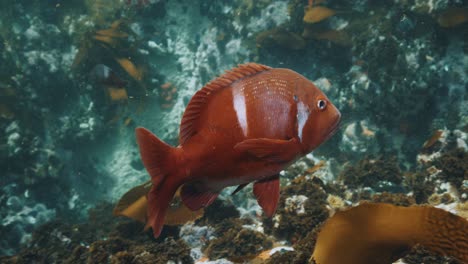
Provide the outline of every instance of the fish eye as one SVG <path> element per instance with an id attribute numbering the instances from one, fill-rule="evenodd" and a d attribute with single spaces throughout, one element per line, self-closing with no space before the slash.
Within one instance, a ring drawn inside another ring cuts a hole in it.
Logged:
<path id="1" fill-rule="evenodd" d="M 326 106 L 327 106 L 327 102 L 324 100 L 321 99 L 317 101 L 317 105 L 318 109 L 322 111 L 325 110 Z"/>

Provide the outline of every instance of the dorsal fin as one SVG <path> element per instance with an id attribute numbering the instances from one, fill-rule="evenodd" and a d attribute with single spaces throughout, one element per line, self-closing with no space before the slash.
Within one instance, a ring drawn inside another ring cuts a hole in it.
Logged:
<path id="1" fill-rule="evenodd" d="M 196 123 L 200 114 L 209 98 L 216 92 L 224 88 L 228 87 L 233 83 L 239 80 L 270 69 L 272 67 L 254 63 L 246 63 L 248 64 L 243 64 L 231 70 L 227 71 L 222 75 L 208 83 L 193 96 L 188 105 L 183 115 L 179 135 L 179 144 L 184 144 L 186 140 L 195 134 Z"/>

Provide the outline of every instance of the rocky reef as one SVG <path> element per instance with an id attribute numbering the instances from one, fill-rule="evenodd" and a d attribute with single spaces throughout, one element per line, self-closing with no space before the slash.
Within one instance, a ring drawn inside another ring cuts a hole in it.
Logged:
<path id="1" fill-rule="evenodd" d="M 111 0 L 51 2 L 20 0 L 2 4 L 0 14 L 0 166 L 3 170 L 0 186 L 0 263 L 103 263 L 204 263 L 224 263 L 248 261 L 255 263 L 306 263 L 310 258 L 321 225 L 332 213 L 365 201 L 383 202 L 397 205 L 430 204 L 467 218 L 468 180 L 468 112 L 467 89 L 468 48 L 467 3 L 457 0 L 413 1 L 272 0 L 198 1 L 139 1 Z M 208 81 L 236 65 L 250 61 L 295 70 L 316 83 L 339 108 L 343 116 L 341 129 L 326 143 L 281 173 L 282 189 L 278 209 L 274 217 L 265 219 L 248 186 L 234 196 L 230 188 L 194 223 L 164 229 L 162 237 L 156 241 L 140 224 L 111 216 L 113 204 L 129 189 L 149 179 L 140 160 L 134 136 L 134 128 L 143 125 L 171 144 L 177 144 L 180 117 L 192 95 Z M 414 248 L 402 261 L 406 263 L 458 263 L 452 259 L 430 254 L 422 248 Z"/>

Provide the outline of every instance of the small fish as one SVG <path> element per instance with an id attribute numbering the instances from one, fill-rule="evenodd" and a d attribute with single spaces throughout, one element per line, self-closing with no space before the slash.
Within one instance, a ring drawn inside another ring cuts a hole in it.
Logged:
<path id="1" fill-rule="evenodd" d="M 326 264 L 352 264 L 393 263 L 402 257 L 416 245 L 421 245 L 426 249 L 442 255 L 455 257 L 463 263 L 468 263 L 468 247 L 467 243 L 468 233 L 468 221 L 462 217 L 450 213 L 438 208 L 427 206 L 418 206 L 404 207 L 381 203 L 366 203 L 344 211 L 338 212 L 332 217 L 326 221 L 318 235 L 314 251 L 309 263 Z"/>
<path id="2" fill-rule="evenodd" d="M 427 149 L 431 147 L 441 139 L 444 133 L 444 130 L 438 129 L 432 135 L 423 145 L 423 149 Z"/>
<path id="3" fill-rule="evenodd" d="M 180 127 L 179 146 L 173 147 L 163 142 L 145 128 L 136 128 L 136 136 L 142 160 L 151 178 L 153 185 L 148 195 L 148 225 L 152 227 L 154 236 L 159 237 L 170 201 L 180 186 L 182 202 L 191 210 L 197 210 L 211 204 L 225 187 L 238 185 L 236 192 L 252 182 L 254 183 L 253 192 L 266 215 L 270 217 L 275 213 L 279 199 L 280 183 L 278 173 L 299 158 L 307 154 L 331 137 L 338 127 L 341 116 L 340 112 L 314 84 L 300 74 L 288 69 L 278 69 L 254 63 L 247 63 L 231 70 L 207 84 L 193 96 L 184 113 Z"/>

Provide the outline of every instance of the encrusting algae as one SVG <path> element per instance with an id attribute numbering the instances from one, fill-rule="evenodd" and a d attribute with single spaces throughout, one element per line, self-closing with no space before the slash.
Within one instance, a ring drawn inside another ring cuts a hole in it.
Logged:
<path id="1" fill-rule="evenodd" d="M 453 256 L 464 263 L 468 262 L 468 221 L 461 217 L 437 208 L 426 206 L 401 207 L 388 204 L 377 204 L 365 203 L 351 209 L 339 212 L 325 222 L 319 234 L 311 260 L 318 264 L 354 264 L 391 263 L 402 257 L 416 245 L 420 245 L 429 250 L 442 255 Z"/>

